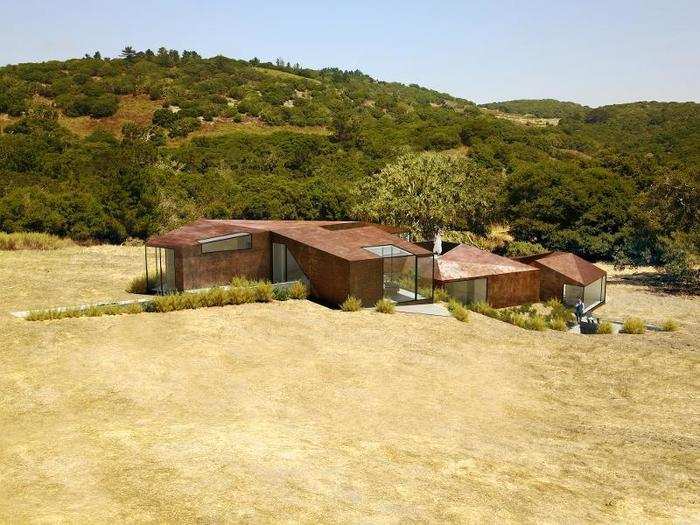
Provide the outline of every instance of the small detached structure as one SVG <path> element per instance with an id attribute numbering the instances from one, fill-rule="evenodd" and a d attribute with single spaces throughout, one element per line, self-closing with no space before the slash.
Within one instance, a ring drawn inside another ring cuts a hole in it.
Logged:
<path id="1" fill-rule="evenodd" d="M 574 306 L 578 299 L 582 300 L 585 306 L 584 312 L 588 312 L 605 303 L 607 273 L 598 267 L 572 253 L 558 251 L 531 256 L 519 257 L 513 260 L 530 265 L 540 270 L 540 300 L 544 301 L 553 298 L 561 300 L 566 306 Z"/>
<path id="2" fill-rule="evenodd" d="M 444 288 L 449 295 L 465 303 L 484 301 L 496 308 L 539 302 L 539 270 L 531 266 L 468 245 L 460 244 L 435 260 L 435 286 Z"/>

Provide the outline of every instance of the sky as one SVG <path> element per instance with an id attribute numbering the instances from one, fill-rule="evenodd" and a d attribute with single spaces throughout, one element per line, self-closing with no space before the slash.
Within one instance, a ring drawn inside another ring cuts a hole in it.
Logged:
<path id="1" fill-rule="evenodd" d="M 700 0 L 632 1 L 565 0 L 479 1 L 322 1 L 122 0 L 118 2 L 76 1 L 0 0 L 0 64 L 72 58 L 99 50 L 103 56 L 115 57 L 126 44 L 140 50 L 162 47 L 195 50 L 203 56 L 223 55 L 235 58 L 273 60 L 277 57 L 312 68 L 331 67 L 358 69 L 380 80 L 414 83 L 480 103 L 523 98 L 556 98 L 593 106 L 642 100 L 700 101 Z"/>

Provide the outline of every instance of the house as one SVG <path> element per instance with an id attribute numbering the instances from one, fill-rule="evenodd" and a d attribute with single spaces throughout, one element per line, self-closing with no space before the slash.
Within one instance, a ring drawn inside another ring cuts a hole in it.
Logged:
<path id="1" fill-rule="evenodd" d="M 589 262 L 571 253 L 558 251 L 538 255 L 514 258 L 514 260 L 540 269 L 540 300 L 544 301 L 553 298 L 559 299 L 567 306 L 574 306 L 579 298 L 584 302 L 586 313 L 605 303 L 606 297 L 606 289 L 607 273 L 603 270 Z"/>
<path id="2" fill-rule="evenodd" d="M 540 271 L 535 267 L 464 244 L 454 247 L 448 246 L 448 251 L 435 259 L 435 286 L 444 288 L 450 296 L 467 303 L 483 301 L 496 308 L 539 302 Z"/>
<path id="3" fill-rule="evenodd" d="M 351 295 L 358 297 L 368 306 L 385 296 L 397 302 L 431 302 L 433 297 L 433 253 L 398 236 L 400 229 L 352 221 L 221 220 L 202 220 L 149 239 L 146 244 L 146 271 L 157 276 L 155 287 L 161 293 L 194 289 L 226 284 L 235 276 L 271 280 L 274 284 L 299 280 L 308 284 L 312 296 L 326 303 L 336 305 Z"/>

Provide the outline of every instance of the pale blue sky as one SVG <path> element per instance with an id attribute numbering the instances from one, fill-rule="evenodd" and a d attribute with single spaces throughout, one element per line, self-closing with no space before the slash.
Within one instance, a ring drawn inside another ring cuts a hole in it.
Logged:
<path id="1" fill-rule="evenodd" d="M 595 105 L 641 100 L 700 100 L 700 0 L 634 1 L 581 1 L 553 0 L 432 2 L 396 1 L 349 2 L 180 0 L 99 2 L 95 1 L 0 0 L 0 64 L 74 57 L 99 49 L 104 56 L 115 56 L 127 43 L 138 49 L 165 47 L 196 50 L 204 56 L 223 54 L 230 57 L 273 59 L 278 56 L 311 67 L 336 66 L 345 69 L 359 69 L 379 79 L 419 84 L 479 102 L 520 98 L 555 98 Z"/>

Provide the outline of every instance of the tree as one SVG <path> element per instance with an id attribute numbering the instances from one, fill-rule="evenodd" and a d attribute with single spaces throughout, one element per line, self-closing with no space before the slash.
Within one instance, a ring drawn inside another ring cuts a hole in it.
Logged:
<path id="1" fill-rule="evenodd" d="M 133 47 L 131 46 L 127 46 L 121 51 L 120 55 L 122 58 L 128 62 L 130 62 L 134 60 L 137 54 Z"/>
<path id="2" fill-rule="evenodd" d="M 395 162 L 386 166 L 378 173 L 364 180 L 359 187 L 358 203 L 352 212 L 361 219 L 409 227 L 412 233 L 425 239 L 432 239 L 438 231 L 446 229 L 468 230 L 482 234 L 491 222 L 501 177 L 496 173 L 488 171 L 468 158 L 435 153 L 411 153 L 401 157 Z"/>

